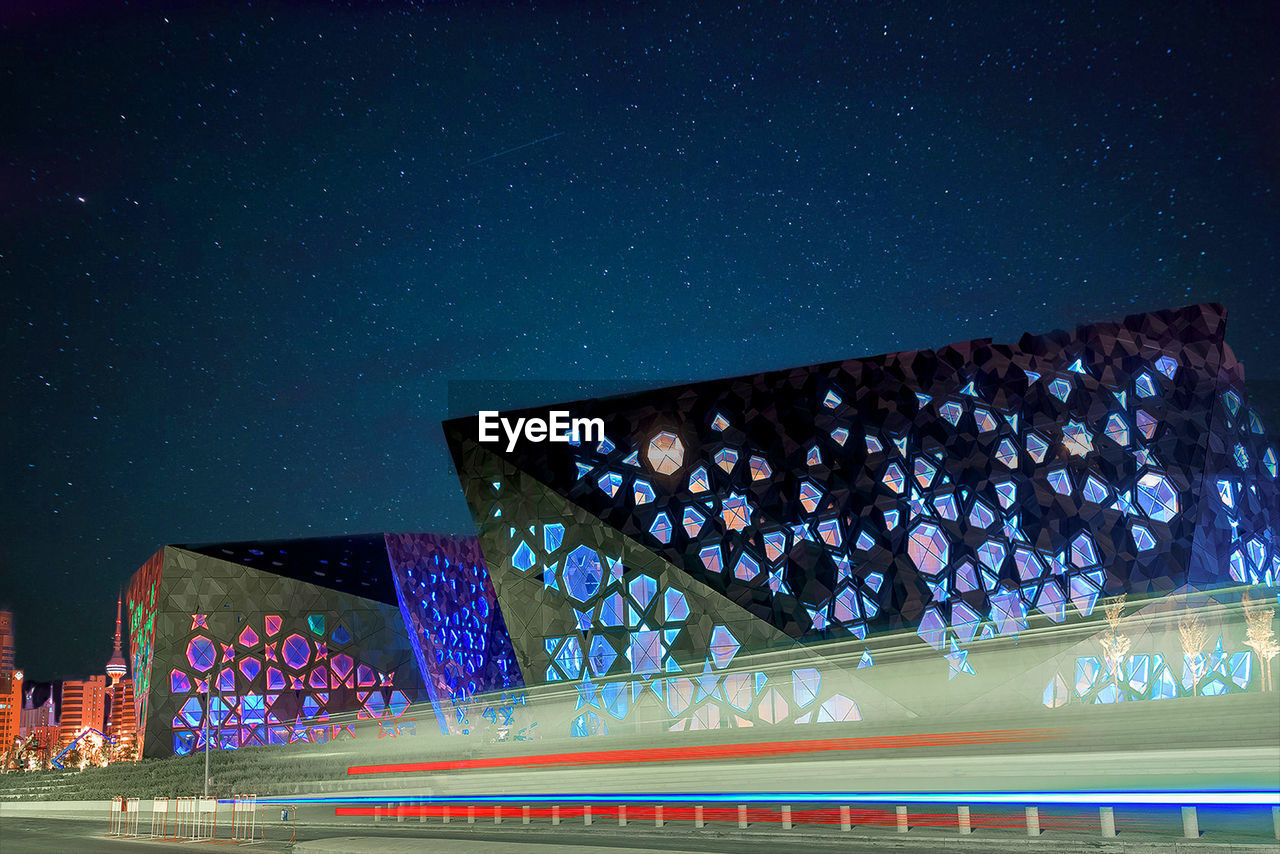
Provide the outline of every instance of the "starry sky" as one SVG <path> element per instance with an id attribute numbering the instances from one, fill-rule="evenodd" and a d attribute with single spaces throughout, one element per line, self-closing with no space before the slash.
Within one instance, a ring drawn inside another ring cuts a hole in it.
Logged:
<path id="1" fill-rule="evenodd" d="M 1218 300 L 1231 312 L 1228 336 L 1258 394 L 1280 382 L 1280 340 L 1276 335 L 1280 84 L 1274 54 L 1280 16 L 1274 3 L 434 3 L 0 3 L 0 382 L 0 605 L 16 610 L 18 661 L 34 680 L 98 674 L 109 657 L 116 591 L 160 544 L 384 531 L 472 531 L 439 427 L 464 406 L 572 398 L 563 388 L 638 388 L 988 337 L 998 340 L 1168 306 Z"/>

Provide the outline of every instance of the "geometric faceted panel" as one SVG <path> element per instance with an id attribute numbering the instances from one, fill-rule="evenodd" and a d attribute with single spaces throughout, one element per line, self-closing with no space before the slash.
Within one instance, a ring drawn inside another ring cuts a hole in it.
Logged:
<path id="1" fill-rule="evenodd" d="M 607 556 L 580 542 L 541 563 L 534 515 L 492 487 L 499 479 L 473 448 L 497 458 L 776 629 L 804 643 L 910 629 L 948 650 L 947 641 L 1016 633 L 1030 621 L 1082 619 L 1094 596 L 1157 595 L 1185 586 L 1202 590 L 1240 584 L 1274 586 L 1280 569 L 1280 497 L 1277 449 L 1248 403 L 1242 368 L 1225 342 L 1225 310 L 1219 305 L 1198 305 L 1038 335 L 1004 346 L 985 340 L 556 405 L 573 419 L 598 419 L 604 433 L 588 441 L 481 443 L 475 417 L 445 422 L 445 433 L 477 523 L 506 526 L 520 535 L 512 563 L 529 585 L 553 585 L 581 610 L 609 582 Z M 639 604 L 623 597 L 618 618 L 626 624 Z M 546 409 L 504 413 L 505 418 L 546 417 Z"/>
<path id="2" fill-rule="evenodd" d="M 332 713 L 355 712 L 358 720 L 382 720 L 382 729 L 395 734 L 410 703 L 432 699 L 442 729 L 453 712 L 440 706 L 477 692 L 521 685 L 518 670 L 476 541 L 410 534 L 192 546 L 167 546 L 156 553 L 131 579 L 128 597 L 141 755 L 153 757 L 202 749 L 207 736 L 210 746 L 228 750 L 251 744 L 315 743 L 355 734 L 354 726 L 331 723 Z"/>
<path id="3" fill-rule="evenodd" d="M 572 734 L 600 734 L 635 716 L 638 703 L 679 729 L 857 719 L 874 705 L 836 685 L 822 659 L 797 660 L 791 684 L 737 668 L 754 652 L 835 640 L 871 643 L 878 637 L 911 637 L 936 651 L 943 680 L 961 689 L 979 677 L 969 648 L 1047 625 L 1102 620 L 1103 605 L 1124 594 L 1147 600 L 1178 591 L 1219 591 L 1228 598 L 1253 585 L 1273 601 L 1280 576 L 1280 453 L 1248 401 L 1242 367 L 1225 342 L 1225 310 L 1219 305 L 1196 305 L 1038 335 L 999 345 L 983 340 L 557 405 L 552 409 L 603 428 L 563 441 L 482 442 L 476 417 L 450 420 L 443 425 L 525 683 L 567 682 L 579 693 Z M 1156 669 L 1152 652 L 1124 684 L 1167 693 L 1175 668 Z M 1245 656 L 1219 667 L 1209 692 L 1243 691 L 1251 678 Z M 1070 681 L 1035 685 L 1034 701 L 1068 702 Z M 503 413 L 504 419 L 548 418 L 546 408 Z"/>
<path id="4" fill-rule="evenodd" d="M 467 714 L 457 714 L 475 695 L 523 687 L 523 680 L 478 542 L 472 538 L 453 538 L 430 534 L 386 534 L 387 548 L 402 615 L 441 728 L 446 732 L 462 731 Z"/>

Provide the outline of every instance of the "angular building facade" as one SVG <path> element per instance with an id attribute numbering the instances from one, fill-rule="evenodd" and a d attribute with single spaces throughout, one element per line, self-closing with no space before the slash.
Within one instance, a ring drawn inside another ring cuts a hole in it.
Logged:
<path id="1" fill-rule="evenodd" d="M 355 734 L 356 720 L 380 721 L 390 732 L 397 732 L 411 703 L 429 703 L 437 725 L 444 731 L 467 728 L 467 700 L 475 694 L 520 686 L 520 679 L 475 542 L 421 534 L 373 535 L 300 540 L 163 547 L 132 577 L 127 596 L 134 702 L 142 756 L 152 757 L 203 749 L 206 735 L 213 749 L 235 749 L 243 746 L 322 742 Z"/>
<path id="2" fill-rule="evenodd" d="M 604 425 L 599 442 L 484 443 L 475 417 L 446 422 L 445 429 L 520 669 L 527 683 L 572 683 L 579 697 L 568 727 L 581 736 L 638 724 L 676 729 L 855 720 L 865 716 L 912 717 L 988 703 L 1095 704 L 1260 690 L 1274 650 L 1265 655 L 1280 572 L 1278 454 L 1247 398 L 1242 367 L 1225 342 L 1225 311 L 1204 304 L 995 344 L 987 340 L 701 383 L 551 407 Z M 881 641 L 932 649 L 946 693 L 912 691 L 873 666 Z M 1016 646 L 1019 635 L 1041 626 L 1081 625 L 1080 643 L 1037 653 Z M 1195 608 L 1217 633 L 1217 643 L 1190 649 L 1169 626 Z M 742 665 L 745 656 L 784 662 L 783 669 Z M 1243 599 L 1254 627 L 1246 637 L 1238 613 Z M 973 665 L 984 657 L 999 674 L 985 677 Z M 503 414 L 508 418 L 548 416 L 543 409 Z M 1270 601 L 1266 629 L 1257 603 Z"/>

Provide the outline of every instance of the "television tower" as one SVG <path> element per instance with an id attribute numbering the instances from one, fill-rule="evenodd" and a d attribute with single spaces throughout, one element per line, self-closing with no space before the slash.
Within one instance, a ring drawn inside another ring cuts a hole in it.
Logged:
<path id="1" fill-rule="evenodd" d="M 112 687 L 128 673 L 127 664 L 122 654 L 121 643 L 121 616 L 122 600 L 118 596 L 117 607 L 117 615 L 113 654 L 106 666 L 105 671 L 110 678 Z"/>

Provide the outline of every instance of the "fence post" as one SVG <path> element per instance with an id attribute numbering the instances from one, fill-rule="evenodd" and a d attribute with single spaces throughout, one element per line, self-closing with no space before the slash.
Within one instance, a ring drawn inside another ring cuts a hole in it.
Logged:
<path id="1" fill-rule="evenodd" d="M 1198 821 L 1197 810 L 1195 806 L 1185 806 L 1181 807 L 1184 837 L 1191 839 L 1199 838 L 1200 834 L 1198 826 Z"/>
<path id="2" fill-rule="evenodd" d="M 444 804 L 442 812 L 442 823 L 447 825 L 450 821 L 450 807 L 448 804 Z"/>
<path id="3" fill-rule="evenodd" d="M 793 826 L 792 821 L 791 807 L 788 805 L 783 805 L 781 808 L 781 822 L 783 830 L 791 830 Z"/>
<path id="4" fill-rule="evenodd" d="M 552 805 L 552 812 L 551 819 L 553 825 L 560 825 L 560 809 L 558 805 Z"/>
<path id="5" fill-rule="evenodd" d="M 1102 836 L 1108 838 L 1112 838 L 1116 835 L 1114 815 L 1114 811 L 1112 807 L 1103 806 L 1099 808 L 1101 831 Z"/>
<path id="6" fill-rule="evenodd" d="M 1273 806 L 1271 809 L 1272 814 L 1274 835 L 1276 840 L 1280 842 L 1280 806 Z"/>
<path id="7" fill-rule="evenodd" d="M 627 826 L 627 809 L 626 805 L 619 805 L 618 812 L 618 826 L 623 827 Z"/>
<path id="8" fill-rule="evenodd" d="M 737 809 L 738 823 L 738 828 L 742 829 L 748 827 L 747 816 L 747 809 L 746 805 L 738 805 Z"/>
<path id="9" fill-rule="evenodd" d="M 501 805 L 495 805 L 493 815 L 494 824 L 499 826 L 502 822 L 502 809 Z"/>
<path id="10" fill-rule="evenodd" d="M 1041 832 L 1039 820 L 1038 807 L 1034 806 L 1029 806 L 1025 808 L 1026 818 L 1027 835 L 1034 837 L 1040 836 Z"/>
<path id="11" fill-rule="evenodd" d="M 584 826 L 590 826 L 592 823 L 592 809 L 590 804 L 584 806 L 583 819 Z"/>
<path id="12" fill-rule="evenodd" d="M 530 806 L 522 806 L 522 824 L 526 825 L 530 824 Z"/>
<path id="13" fill-rule="evenodd" d="M 405 819 L 405 806 L 404 802 L 398 802 L 395 808 L 396 820 L 399 823 L 403 823 Z"/>
<path id="14" fill-rule="evenodd" d="M 467 809 L 467 824 L 475 824 L 475 809 L 474 805 L 469 805 Z"/>
<path id="15" fill-rule="evenodd" d="M 700 828 L 705 828 L 704 811 L 703 806 L 699 805 L 694 807 L 695 827 Z"/>
<path id="16" fill-rule="evenodd" d="M 959 833 L 962 835 L 967 835 L 971 834 L 970 807 L 962 805 L 957 807 L 957 816 Z"/>
<path id="17" fill-rule="evenodd" d="M 896 807 L 896 815 L 897 831 L 900 833 L 907 833 L 909 828 L 907 808 L 904 804 Z"/>
<path id="18" fill-rule="evenodd" d="M 662 805 L 657 805 L 655 808 L 654 821 L 655 819 L 655 827 L 660 828 L 664 826 L 664 819 L 663 815 L 664 809 Z"/>
<path id="19" fill-rule="evenodd" d="M 381 822 L 382 818 L 383 808 L 381 805 L 375 804 L 374 809 L 374 816 L 373 816 L 375 823 Z"/>
<path id="20" fill-rule="evenodd" d="M 850 831 L 852 827 L 850 808 L 849 806 L 841 806 L 839 809 L 840 815 L 841 831 Z"/>

